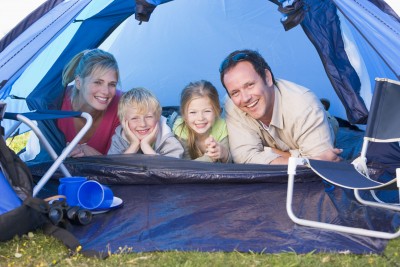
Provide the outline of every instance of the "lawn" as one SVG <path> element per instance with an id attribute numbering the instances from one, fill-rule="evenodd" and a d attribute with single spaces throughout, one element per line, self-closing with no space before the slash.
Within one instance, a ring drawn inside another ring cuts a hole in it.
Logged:
<path id="1" fill-rule="evenodd" d="M 351 267 L 362 266 L 399 266 L 400 259 L 399 254 L 400 240 L 392 240 L 382 255 L 375 255 L 331 254 L 319 253 L 297 254 L 293 252 L 285 252 L 277 254 L 244 253 L 234 252 L 227 253 L 221 252 L 183 252 L 175 251 L 167 252 L 135 253 L 131 252 L 129 248 L 120 248 L 120 253 L 114 254 L 104 260 L 83 257 L 81 254 L 72 254 L 57 240 L 51 237 L 44 235 L 40 230 L 0 244 L 0 266 L 183 266 L 187 267 L 194 266 L 322 266 L 347 266 Z"/>
<path id="2" fill-rule="evenodd" d="M 371 254 L 365 255 L 317 253 L 297 254 L 291 251 L 287 251 L 277 254 L 248 253 L 234 252 L 225 253 L 223 252 L 184 252 L 176 251 L 164 252 L 136 253 L 128 248 L 120 248 L 120 252 L 110 255 L 107 259 L 103 260 L 92 258 L 87 258 L 79 253 L 69 251 L 62 243 L 52 237 L 43 234 L 41 230 L 37 230 L 21 237 L 17 237 L 7 242 L 0 243 L 0 266 L 183 266 L 187 267 L 196 266 L 322 266 L 400 266 L 400 258 L 399 253 L 400 243 L 400 239 L 390 241 L 387 247 L 382 255 Z M 6 141 L 14 151 L 19 151 L 23 146 L 26 141 L 28 134 Z"/>

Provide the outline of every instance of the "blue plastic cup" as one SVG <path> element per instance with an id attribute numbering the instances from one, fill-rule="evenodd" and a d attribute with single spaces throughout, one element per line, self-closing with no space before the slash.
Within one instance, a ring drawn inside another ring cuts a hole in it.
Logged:
<path id="1" fill-rule="evenodd" d="M 60 184 L 58 188 L 58 194 L 66 196 L 66 200 L 70 207 L 71 206 L 76 206 L 79 204 L 78 199 L 78 191 L 80 187 L 87 179 L 86 177 L 81 177 L 77 176 L 75 177 L 67 177 L 59 179 L 60 183 Z"/>
<path id="2" fill-rule="evenodd" d="M 91 180 L 83 183 L 80 187 L 78 191 L 78 201 L 80 206 L 84 208 L 89 210 L 98 209 L 105 209 L 109 208 L 112 204 L 114 196 L 112 190 L 108 187 L 103 185 L 96 181 Z"/>

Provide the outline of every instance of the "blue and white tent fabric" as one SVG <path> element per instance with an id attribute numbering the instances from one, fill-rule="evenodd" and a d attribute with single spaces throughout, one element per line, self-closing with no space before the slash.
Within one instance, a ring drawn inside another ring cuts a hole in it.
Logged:
<path id="1" fill-rule="evenodd" d="M 350 122 L 364 124 L 366 120 L 375 77 L 399 79 L 400 73 L 398 48 L 400 44 L 400 23 L 398 5 L 395 1 L 372 0 L 368 1 L 348 0 L 320 1 L 316 0 L 268 1 L 259 0 L 251 1 L 240 0 L 236 1 L 186 1 L 182 0 L 168 1 L 98 0 L 46 1 L 0 41 L 0 99 L 6 99 L 12 112 L 36 109 L 46 104 L 50 108 L 58 108 L 61 91 L 61 69 L 72 56 L 83 49 L 101 47 L 115 54 L 121 68 L 122 90 L 127 90 L 135 86 L 144 86 L 154 91 L 165 106 L 178 105 L 178 94 L 188 82 L 200 79 L 208 79 L 216 85 L 222 98 L 225 93 L 219 81 L 218 68 L 220 61 L 230 52 L 236 49 L 249 48 L 258 50 L 269 62 L 276 77 L 281 77 L 309 87 L 320 97 L 331 99 L 331 113 L 340 117 L 346 117 Z M 290 7 L 301 1 L 301 24 L 286 31 L 282 25 L 285 16 L 278 11 L 278 4 Z M 139 23 L 135 18 L 136 9 L 144 13 L 136 14 L 138 18 L 146 16 L 144 12 L 153 10 L 148 22 Z M 28 105 L 9 96 L 28 98 Z"/>

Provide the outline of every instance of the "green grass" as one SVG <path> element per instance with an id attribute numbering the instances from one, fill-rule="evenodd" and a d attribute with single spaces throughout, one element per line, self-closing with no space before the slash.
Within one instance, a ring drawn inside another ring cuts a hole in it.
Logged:
<path id="1" fill-rule="evenodd" d="M 103 260 L 85 257 L 79 253 L 71 252 L 60 242 L 54 238 L 44 234 L 39 230 L 21 237 L 17 237 L 7 242 L 0 242 L 0 266 L 158 266 L 182 266 L 186 267 L 203 266 L 320 266 L 347 266 L 352 267 L 363 266 L 400 266 L 400 239 L 391 240 L 382 255 L 371 254 L 366 255 L 314 253 L 302 254 L 297 254 L 293 252 L 284 252 L 276 254 L 247 253 L 233 252 L 228 253 L 220 252 L 184 252 L 174 251 L 168 252 L 134 253 L 130 248 L 120 248 L 120 252 L 110 255 L 107 259 Z M 23 148 L 26 143 L 29 133 L 15 137 L 12 141 L 7 139 L 7 142 L 13 150 L 17 152 Z"/>
<path id="2" fill-rule="evenodd" d="M 85 257 L 78 253 L 70 253 L 67 248 L 54 238 L 44 235 L 40 230 L 20 238 L 16 238 L 4 243 L 0 243 L 0 266 L 183 266 L 187 267 L 196 266 L 310 266 L 347 266 L 351 267 L 364 266 L 399 266 L 400 258 L 399 254 L 400 240 L 392 240 L 382 255 L 369 254 L 365 255 L 313 253 L 303 254 L 297 254 L 293 252 L 289 252 L 274 254 L 247 253 L 233 252 L 228 253 L 220 252 L 182 252 L 176 251 L 166 252 L 134 253 L 128 248 L 120 248 L 120 253 L 110 255 L 107 259 L 103 260 Z"/>

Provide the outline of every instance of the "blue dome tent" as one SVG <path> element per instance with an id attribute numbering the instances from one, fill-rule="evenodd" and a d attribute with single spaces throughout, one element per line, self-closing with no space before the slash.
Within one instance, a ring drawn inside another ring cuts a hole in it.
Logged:
<path id="1" fill-rule="evenodd" d="M 287 79 L 310 88 L 321 98 L 328 98 L 331 102 L 330 112 L 355 124 L 366 124 L 375 77 L 384 77 L 396 80 L 400 79 L 400 28 L 399 7 L 392 5 L 396 1 L 373 0 L 360 1 L 350 0 L 303 0 L 285 1 L 209 0 L 140 1 L 128 0 L 59 0 L 46 2 L 31 14 L 0 41 L 0 98 L 7 102 L 9 111 L 18 112 L 43 108 L 58 109 L 62 97 L 61 72 L 65 64 L 80 50 L 99 47 L 112 52 L 116 57 L 121 70 L 121 90 L 128 90 L 139 85 L 152 90 L 159 98 L 163 106 L 178 106 L 179 93 L 186 84 L 193 80 L 206 79 L 215 84 L 222 98 L 225 92 L 219 81 L 218 67 L 223 58 L 233 50 L 247 48 L 258 50 L 265 57 L 276 77 Z M 111 185 L 113 189 L 125 201 L 123 210 L 116 210 L 111 214 L 97 215 L 91 228 L 75 228 L 75 232 L 88 249 L 104 250 L 108 244 L 113 249 L 126 245 L 140 251 L 179 249 L 184 250 L 261 251 L 273 253 L 291 248 L 297 252 L 349 250 L 356 253 L 381 252 L 386 244 L 383 240 L 353 237 L 335 233 L 319 233 L 315 230 L 296 227 L 285 214 L 284 206 L 286 166 L 225 166 L 161 159 L 154 164 L 154 158 L 136 155 L 132 158 L 122 156 L 96 157 L 80 160 L 68 159 L 65 164 L 77 174 L 84 175 Z M 300 191 L 313 196 L 313 202 L 320 206 L 320 214 L 308 214 L 326 220 L 340 218 L 341 208 L 353 200 L 348 192 L 337 189 L 326 193 L 323 184 L 305 171 Z M 51 142 L 58 151 L 63 150 L 62 135 L 52 134 L 54 138 Z M 375 211 L 356 206 L 364 220 Z M 390 213 L 392 220 L 381 227 L 398 226 L 398 216 Z M 42 128 L 52 133 L 58 132 L 52 122 L 44 124 Z M 300 205 L 303 200 L 300 196 L 297 203 L 301 212 L 307 213 L 307 208 Z M 45 164 L 35 168 L 33 172 L 42 173 Z M 277 203 L 276 207 L 269 207 L 272 202 Z M 102 231 L 92 232 L 97 226 Z M 121 229 L 118 233 L 109 229 Z"/>

